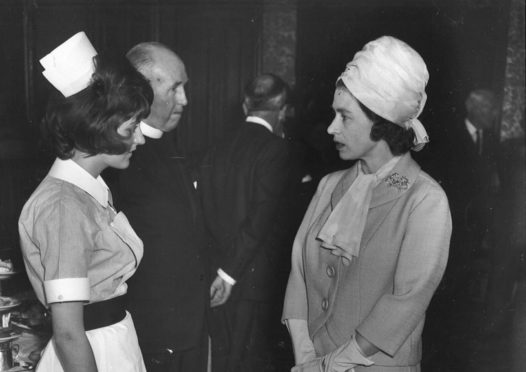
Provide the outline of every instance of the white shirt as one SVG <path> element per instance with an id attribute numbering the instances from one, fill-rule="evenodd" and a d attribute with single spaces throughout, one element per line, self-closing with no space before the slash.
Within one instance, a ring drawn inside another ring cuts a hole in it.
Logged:
<path id="1" fill-rule="evenodd" d="M 249 122 L 259 124 L 263 126 L 268 129 L 271 133 L 273 133 L 273 129 L 271 125 L 265 120 L 259 117 L 253 116 L 247 116 L 246 118 L 246 122 Z"/>
<path id="2" fill-rule="evenodd" d="M 480 129 L 479 129 L 473 125 L 466 117 L 465 121 L 465 125 L 474 143 L 477 143 L 477 132 L 480 137 L 479 139 L 481 140 L 483 131 Z"/>

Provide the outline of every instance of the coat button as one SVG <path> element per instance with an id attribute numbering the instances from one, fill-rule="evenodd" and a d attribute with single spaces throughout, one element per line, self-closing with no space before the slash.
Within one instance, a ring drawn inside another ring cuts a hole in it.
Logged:
<path id="1" fill-rule="evenodd" d="M 324 311 L 328 310 L 329 306 L 328 301 L 327 299 L 323 299 L 322 301 L 322 305 L 321 306 Z"/>
<path id="2" fill-rule="evenodd" d="M 330 265 L 329 265 L 326 270 L 328 276 L 331 277 L 331 278 L 335 276 L 336 271 L 334 267 Z"/>

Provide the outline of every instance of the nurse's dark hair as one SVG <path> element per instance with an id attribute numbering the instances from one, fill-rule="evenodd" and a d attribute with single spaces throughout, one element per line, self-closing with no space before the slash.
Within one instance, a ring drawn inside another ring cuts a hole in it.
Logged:
<path id="1" fill-rule="evenodd" d="M 153 92 L 147 80 L 124 57 L 110 60 L 96 57 L 96 69 L 91 79 L 90 85 L 74 95 L 66 97 L 57 92 L 51 96 L 41 128 L 45 143 L 52 149 L 59 158 L 68 159 L 72 157 L 76 149 L 91 156 L 102 153 L 111 154 L 121 154 L 128 151 L 130 144 L 129 140 L 133 133 L 127 136 L 121 136 L 117 131 L 118 127 L 127 120 L 134 118 L 140 120 L 148 116 L 153 98 Z"/>
<path id="2" fill-rule="evenodd" d="M 378 142 L 378 141 L 383 140 L 387 143 L 392 154 L 398 156 L 408 152 L 413 146 L 415 135 L 412 128 L 406 129 L 376 114 L 361 102 L 357 99 L 356 99 L 360 107 L 369 120 L 373 122 L 370 135 L 371 140 Z M 350 93 L 344 83 L 340 79 L 336 85 L 337 89 L 345 89 Z"/>

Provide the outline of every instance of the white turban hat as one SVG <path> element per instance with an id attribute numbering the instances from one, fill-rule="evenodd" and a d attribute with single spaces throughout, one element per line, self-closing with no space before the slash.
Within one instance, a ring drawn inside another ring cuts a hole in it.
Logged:
<path id="1" fill-rule="evenodd" d="M 84 89 L 90 84 L 92 76 L 95 70 L 95 63 L 93 58 L 98 55 L 84 32 L 79 32 L 60 45 L 39 61 L 45 69 L 42 73 L 48 81 L 66 97 L 73 95 Z"/>
<path id="2" fill-rule="evenodd" d="M 379 116 L 407 129 L 412 128 L 415 134 L 415 140 L 413 150 L 418 151 L 429 141 L 427 133 L 418 118 L 424 107 L 427 97 L 425 90 L 429 75 L 426 65 L 422 58 L 417 52 L 404 42 L 391 36 L 383 36 L 366 44 L 362 50 L 356 53 L 352 61 L 348 63 L 345 70 L 338 79 L 342 81 L 355 98 Z"/>

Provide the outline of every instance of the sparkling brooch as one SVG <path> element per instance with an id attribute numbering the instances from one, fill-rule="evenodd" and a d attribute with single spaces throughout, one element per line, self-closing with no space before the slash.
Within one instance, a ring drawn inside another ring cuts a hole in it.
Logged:
<path id="1" fill-rule="evenodd" d="M 394 173 L 386 178 L 385 177 L 385 182 L 389 185 L 395 187 L 399 190 L 406 190 L 408 187 L 409 183 L 408 179 L 404 176 L 403 176 L 398 173 Z"/>

